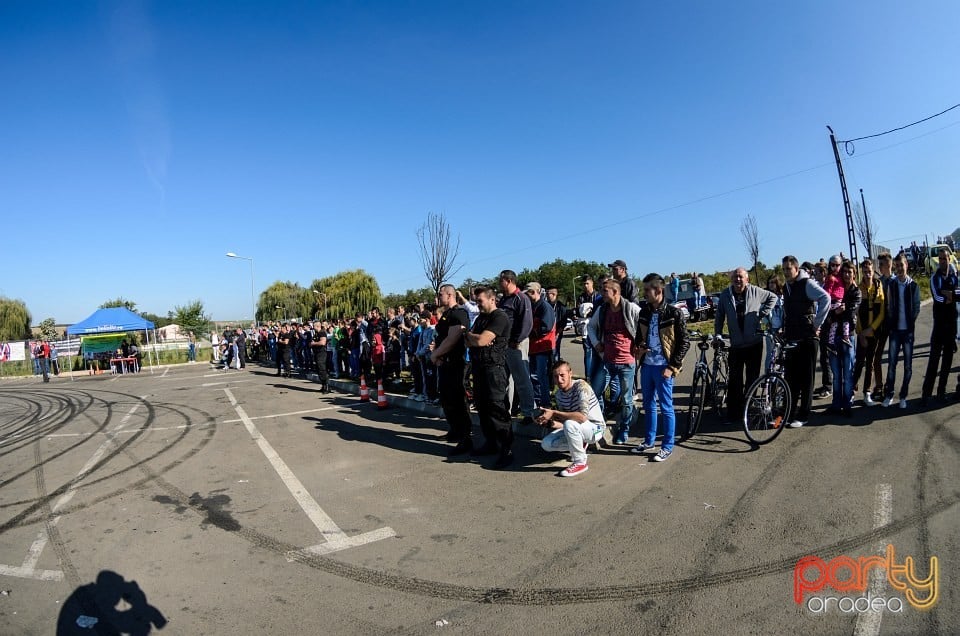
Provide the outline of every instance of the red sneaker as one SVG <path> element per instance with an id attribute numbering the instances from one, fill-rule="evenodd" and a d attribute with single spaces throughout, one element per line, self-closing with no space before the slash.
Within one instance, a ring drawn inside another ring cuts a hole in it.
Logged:
<path id="1" fill-rule="evenodd" d="M 559 473 L 561 477 L 572 477 L 578 475 L 587 471 L 589 466 L 585 463 L 573 463 L 569 466 L 563 470 Z"/>

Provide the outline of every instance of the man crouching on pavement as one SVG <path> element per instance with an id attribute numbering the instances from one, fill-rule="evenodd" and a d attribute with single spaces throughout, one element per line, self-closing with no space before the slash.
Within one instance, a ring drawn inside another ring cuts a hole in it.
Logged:
<path id="1" fill-rule="evenodd" d="M 572 477 L 588 471 L 586 445 L 597 442 L 603 435 L 605 424 L 601 406 L 589 383 L 582 379 L 574 380 L 570 366 L 566 361 L 558 360 L 553 367 L 554 381 L 558 389 L 555 396 L 558 409 L 543 409 L 537 420 L 540 425 L 555 429 L 542 439 L 542 448 L 549 452 L 570 452 L 572 464 L 558 474 L 562 477 Z"/>

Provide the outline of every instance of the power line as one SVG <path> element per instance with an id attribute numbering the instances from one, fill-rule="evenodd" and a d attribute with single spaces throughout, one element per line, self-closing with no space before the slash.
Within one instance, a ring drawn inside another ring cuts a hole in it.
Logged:
<path id="1" fill-rule="evenodd" d="M 800 175 L 834 165 L 831 161 L 723 191 L 619 220 L 605 225 L 579 230 L 575 233 L 562 236 L 533 244 L 529 244 L 497 254 L 471 260 L 464 263 L 463 267 L 500 259 L 538 247 L 542 247 L 610 229 L 618 226 L 697 204 Z M 855 158 L 860 158 L 897 147 L 928 136 L 960 124 L 960 119 L 944 126 L 898 142 L 862 153 Z M 419 275 L 384 283 L 384 285 L 392 285 L 420 279 Z M 960 107 L 959 103 L 943 112 Z M 934 115 L 922 121 L 938 116 Z"/>
<path id="2" fill-rule="evenodd" d="M 843 144 L 849 156 L 853 154 L 853 142 L 878 137 L 902 130 L 930 120 L 960 107 L 960 102 L 942 111 L 911 123 L 882 132 L 846 140 L 838 141 L 837 144 Z"/>

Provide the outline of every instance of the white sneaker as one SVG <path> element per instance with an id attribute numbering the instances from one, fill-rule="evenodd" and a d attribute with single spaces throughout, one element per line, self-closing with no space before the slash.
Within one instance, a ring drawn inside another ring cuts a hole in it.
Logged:
<path id="1" fill-rule="evenodd" d="M 805 425 L 806 421 L 795 420 L 788 423 L 787 426 L 791 428 L 799 428 Z"/>
<path id="2" fill-rule="evenodd" d="M 905 399 L 901 399 L 899 405 L 900 408 L 902 409 L 906 409 L 907 407 L 907 400 Z"/>
<path id="3" fill-rule="evenodd" d="M 870 392 L 865 392 L 864 395 L 864 405 L 869 407 L 870 406 L 874 406 L 877 404 L 872 398 Z"/>
<path id="4" fill-rule="evenodd" d="M 885 397 L 882 403 L 883 408 L 884 407 L 888 407 L 891 405 L 892 401 L 892 397 Z"/>

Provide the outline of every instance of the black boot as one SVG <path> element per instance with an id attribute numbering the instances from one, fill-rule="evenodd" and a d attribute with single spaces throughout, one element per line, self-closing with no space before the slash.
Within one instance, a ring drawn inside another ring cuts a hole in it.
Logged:
<path id="1" fill-rule="evenodd" d="M 495 441 L 489 440 L 488 439 L 482 447 L 473 449 L 470 453 L 471 455 L 476 457 L 494 455 L 499 453 L 499 449 Z"/>
<path id="2" fill-rule="evenodd" d="M 501 449 L 498 457 L 494 465 L 495 468 L 502 469 L 509 467 L 513 462 L 514 456 L 511 449 L 513 440 L 513 434 L 510 428 L 497 431 L 497 438 Z"/>
<path id="3" fill-rule="evenodd" d="M 448 456 L 452 457 L 466 454 L 468 453 L 473 454 L 473 448 L 472 441 L 468 438 L 462 440 L 448 451 Z"/>

